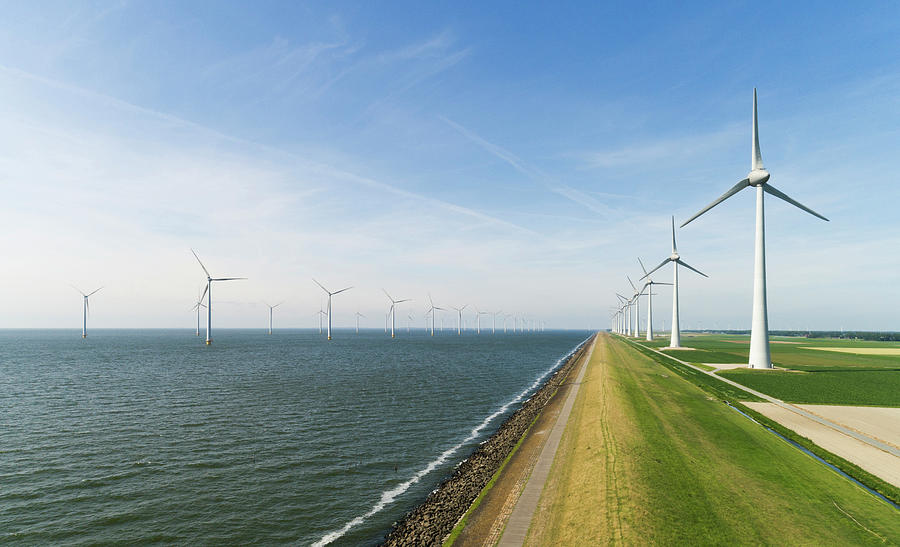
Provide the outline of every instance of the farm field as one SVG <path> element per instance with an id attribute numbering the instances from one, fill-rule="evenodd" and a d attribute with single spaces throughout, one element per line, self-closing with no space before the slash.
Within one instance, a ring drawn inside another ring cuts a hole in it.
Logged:
<path id="1" fill-rule="evenodd" d="M 729 370 L 721 370 L 717 374 L 764 393 L 791 403 L 900 407 L 900 354 L 900 343 L 835 339 L 799 339 L 773 336 L 771 347 L 773 361 L 776 366 L 788 370 L 762 371 L 740 368 Z M 726 364 L 746 362 L 749 349 L 749 336 L 699 334 L 683 336 L 683 345 L 693 348 L 688 350 L 663 350 L 668 355 L 695 364 Z M 668 339 L 656 339 L 652 343 L 640 342 L 660 349 L 667 344 Z"/>
<path id="2" fill-rule="evenodd" d="M 526 541 L 528 545 L 560 545 L 618 543 L 711 544 L 879 544 L 900 542 L 900 524 L 896 510 L 725 405 L 685 379 L 621 341 L 603 334 L 599 339 Z"/>

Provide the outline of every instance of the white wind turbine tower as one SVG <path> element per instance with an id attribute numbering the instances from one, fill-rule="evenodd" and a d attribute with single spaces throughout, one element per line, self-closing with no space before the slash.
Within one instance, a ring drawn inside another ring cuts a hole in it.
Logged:
<path id="1" fill-rule="evenodd" d="M 283 301 L 275 305 L 270 305 L 266 302 L 263 303 L 269 308 L 268 335 L 271 335 L 273 331 L 273 309 L 283 304 Z"/>
<path id="2" fill-rule="evenodd" d="M 197 314 L 196 332 L 196 336 L 200 336 L 200 322 L 201 308 L 207 308 L 202 302 L 203 292 L 201 288 L 198 292 L 198 299 L 194 306 L 190 309 L 192 311 L 196 310 Z"/>
<path id="3" fill-rule="evenodd" d="M 191 251 L 197 260 L 207 277 L 207 285 L 203 294 L 207 296 L 207 305 L 206 303 L 207 314 L 206 345 L 211 345 L 212 341 L 211 332 L 211 289 L 212 283 L 218 281 L 241 280 L 247 279 L 241 277 L 219 278 L 212 278 L 208 271 L 200 260 L 195 251 L 192 248 Z"/>
<path id="4" fill-rule="evenodd" d="M 395 322 L 396 304 L 404 302 L 408 302 L 412 299 L 394 300 L 391 296 L 384 288 L 383 291 L 388 298 L 391 302 L 390 312 L 391 322 L 391 337 L 394 338 L 395 336 Z"/>
<path id="5" fill-rule="evenodd" d="M 356 334 L 359 334 L 359 321 L 360 317 L 365 318 L 366 316 L 357 311 L 355 315 L 356 319 Z"/>
<path id="6" fill-rule="evenodd" d="M 76 287 L 72 286 L 83 296 L 83 318 L 82 339 L 86 338 L 86 320 L 89 313 L 89 297 L 97 292 L 103 288 L 103 286 L 87 294 L 82 291 Z"/>
<path id="7" fill-rule="evenodd" d="M 624 322 L 622 335 L 623 334 L 626 336 L 630 336 L 630 322 L 631 324 L 630 315 L 631 301 L 620 294 L 616 293 L 616 295 L 622 303 L 623 307 L 623 312 Z"/>
<path id="8" fill-rule="evenodd" d="M 458 320 L 457 324 L 458 330 L 458 335 L 461 335 L 462 312 L 466 307 L 467 307 L 467 304 L 460 308 L 450 306 L 458 312 Z"/>
<path id="9" fill-rule="evenodd" d="M 666 259 L 642 278 L 642 280 L 669 262 L 673 262 L 673 314 L 670 343 L 669 348 L 680 348 L 680 334 L 679 311 L 678 286 L 678 266 L 679 264 L 705 277 L 709 277 L 706 275 L 682 261 L 677 251 L 675 235 L 674 217 L 672 217 L 672 254 Z"/>
<path id="10" fill-rule="evenodd" d="M 407 332 L 407 334 L 410 334 L 411 325 L 414 319 L 414 315 L 411 311 L 408 315 Z"/>
<path id="11" fill-rule="evenodd" d="M 766 280 L 764 193 L 768 193 L 785 201 L 823 220 L 828 219 L 791 198 L 768 183 L 770 175 L 763 165 L 759 144 L 758 130 L 757 93 L 754 87 L 751 152 L 751 170 L 748 175 L 721 196 L 681 225 L 683 227 L 721 202 L 747 187 L 756 187 L 756 217 L 753 306 L 751 336 L 748 367 L 768 369 L 772 368 L 768 334 Z"/>
<path id="12" fill-rule="evenodd" d="M 638 290 L 637 288 L 630 279 L 630 277 L 626 275 L 626 278 L 633 289 L 634 293 L 632 298 L 634 305 L 635 310 L 633 316 L 633 321 L 634 325 L 633 332 L 634 337 L 638 338 L 640 337 L 639 324 L 639 318 L 640 314 L 639 301 L 641 295 L 642 297 L 642 290 Z"/>
<path id="13" fill-rule="evenodd" d="M 649 341 L 653 341 L 652 322 L 652 297 L 653 285 L 671 285 L 671 283 L 666 283 L 656 282 L 649 278 L 648 274 L 640 258 L 638 257 L 639 264 L 647 279 L 642 289 L 647 288 L 648 302 L 648 310 L 646 340 Z"/>
<path id="14" fill-rule="evenodd" d="M 477 306 L 475 309 L 476 315 L 476 334 L 480 334 L 480 317 L 483 315 L 488 314 L 488 312 L 478 310 Z"/>
<path id="15" fill-rule="evenodd" d="M 430 307 L 427 313 L 431 313 L 431 336 L 434 336 L 435 330 L 435 312 L 438 310 L 445 311 L 444 308 L 436 307 L 433 302 L 431 295 L 428 295 L 429 299 Z"/>
<path id="16" fill-rule="evenodd" d="M 493 312 L 491 313 L 492 317 L 492 335 L 496 334 L 496 321 L 497 315 L 498 315 L 502 313 L 502 311 L 496 311 L 498 312 Z"/>
<path id="17" fill-rule="evenodd" d="M 325 288 L 324 286 L 314 279 L 312 279 L 327 295 L 327 312 L 328 316 L 327 333 L 327 341 L 332 339 L 331 333 L 332 329 L 332 297 L 335 295 L 348 290 L 353 287 L 349 287 L 333 292 L 332 292 Z"/>
<path id="18" fill-rule="evenodd" d="M 325 311 L 322 310 L 320 305 L 320 310 L 319 310 L 313 314 L 317 316 L 319 320 L 319 334 L 322 334 L 323 330 L 323 322 L 322 324 L 323 319 L 322 318 L 327 315 Z"/>

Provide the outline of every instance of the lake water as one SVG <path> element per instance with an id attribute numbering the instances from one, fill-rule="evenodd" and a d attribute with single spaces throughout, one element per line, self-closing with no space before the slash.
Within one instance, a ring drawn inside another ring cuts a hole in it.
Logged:
<path id="1" fill-rule="evenodd" d="M 259 330 L 217 330 L 215 343 L 208 348 L 189 330 L 94 330 L 85 341 L 75 330 L 0 330 L 0 542 L 90 544 L 99 542 L 189 544 L 229 543 L 366 545 L 380 542 L 393 523 L 426 497 L 476 445 L 490 435 L 561 359 L 590 335 L 584 331 L 508 334 L 444 333 L 433 338 L 421 330 L 392 339 L 381 331 L 337 331 L 329 343 L 315 330 L 281 330 L 270 336 Z"/>

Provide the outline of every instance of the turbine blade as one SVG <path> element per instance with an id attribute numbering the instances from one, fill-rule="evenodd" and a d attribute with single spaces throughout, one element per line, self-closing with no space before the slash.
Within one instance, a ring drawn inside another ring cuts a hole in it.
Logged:
<path id="1" fill-rule="evenodd" d="M 646 278 L 653 273 L 659 269 L 671 260 L 670 258 L 667 258 L 656 267 L 651 270 L 651 271 L 641 278 L 641 280 L 645 279 Z"/>
<path id="2" fill-rule="evenodd" d="M 210 280 L 213 281 L 219 281 L 238 280 L 245 280 L 248 278 L 240 277 L 233 277 L 231 278 L 214 278 Z"/>
<path id="3" fill-rule="evenodd" d="M 637 290 L 635 286 L 628 275 L 626 275 L 626 279 L 627 279 L 629 283 L 635 291 Z"/>
<path id="4" fill-rule="evenodd" d="M 403 299 L 395 302 L 396 303 L 409 302 L 413 300 L 411 299 Z"/>
<path id="5" fill-rule="evenodd" d="M 69 285 L 83 296 L 87 296 L 86 295 L 82 290 L 77 287 L 73 285 Z"/>
<path id="6" fill-rule="evenodd" d="M 394 300 L 388 292 L 384 289 L 383 290 L 383 291 L 388 298 L 393 302 L 394 302 Z"/>
<path id="7" fill-rule="evenodd" d="M 101 290 L 104 287 L 101 287 L 88 294 L 85 296 L 90 296 Z"/>
<path id="8" fill-rule="evenodd" d="M 340 290 L 330 294 L 334 295 L 339 294 L 339 293 L 344 292 L 353 288 L 352 286 Z"/>
<path id="9" fill-rule="evenodd" d="M 203 298 L 205 297 L 209 287 L 208 283 L 204 288 L 204 289 L 199 299 L 199 302 L 202 302 Z"/>
<path id="10" fill-rule="evenodd" d="M 677 251 L 675 229 L 674 214 L 671 218 L 672 228 L 672 253 L 676 253 Z"/>
<path id="11" fill-rule="evenodd" d="M 329 293 L 329 292 L 323 285 L 313 278 L 312 279 L 321 289 L 327 293 Z"/>
<path id="12" fill-rule="evenodd" d="M 707 275 L 692 267 L 683 261 L 680 258 L 676 260 L 677 263 L 703 276 L 708 278 L 708 276 Z"/>
<path id="13" fill-rule="evenodd" d="M 730 197 L 744 188 L 750 185 L 749 179 L 743 179 L 717 199 L 697 213 L 690 218 L 681 225 L 682 228 L 695 219 L 700 216 L 726 199 Z"/>
<path id="14" fill-rule="evenodd" d="M 211 276 L 208 271 L 200 260 L 198 256 L 195 251 L 191 248 L 191 251 L 206 274 L 208 278 L 211 277 Z"/>
<path id="15" fill-rule="evenodd" d="M 764 191 L 789 203 L 825 221 L 830 221 L 827 218 L 794 200 L 782 192 L 768 184 L 764 184 L 763 187 Z"/>
<path id="16" fill-rule="evenodd" d="M 647 275 L 647 272 L 640 258 L 638 256 L 639 265 L 640 263 L 641 268 L 645 275 Z"/>
<path id="17" fill-rule="evenodd" d="M 754 87 L 753 98 L 752 145 L 751 170 L 763 169 L 763 165 L 759 143 L 758 128 L 757 91 Z"/>

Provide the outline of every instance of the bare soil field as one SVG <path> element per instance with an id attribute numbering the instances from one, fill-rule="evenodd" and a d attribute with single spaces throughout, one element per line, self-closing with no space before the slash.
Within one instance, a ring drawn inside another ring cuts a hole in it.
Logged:
<path id="1" fill-rule="evenodd" d="M 895 456 L 789 410 L 772 403 L 744 402 L 745 405 L 790 429 L 825 449 L 855 464 L 869 472 L 900 488 L 900 459 Z M 888 409 L 868 407 L 830 407 L 837 410 L 830 411 L 836 416 L 822 416 L 845 425 L 842 420 L 850 418 L 835 418 L 848 409 L 854 409 L 848 415 L 855 415 L 854 421 L 858 426 L 871 429 L 877 427 L 877 423 L 884 411 L 897 411 L 897 408 Z M 797 405 L 818 415 L 822 410 L 822 405 Z M 897 425 L 884 424 L 888 430 L 888 437 L 893 429 L 897 429 Z M 882 439 L 896 445 L 898 439 L 895 435 L 892 439 Z M 858 429 L 849 424 L 845 426 Z M 884 427 L 881 434 L 885 434 Z"/>
<path id="2" fill-rule="evenodd" d="M 896 347 L 872 348 L 858 348 L 836 347 L 815 347 L 805 346 L 800 349 L 807 349 L 825 351 L 865 355 L 896 355 L 900 356 L 900 348 Z"/>

